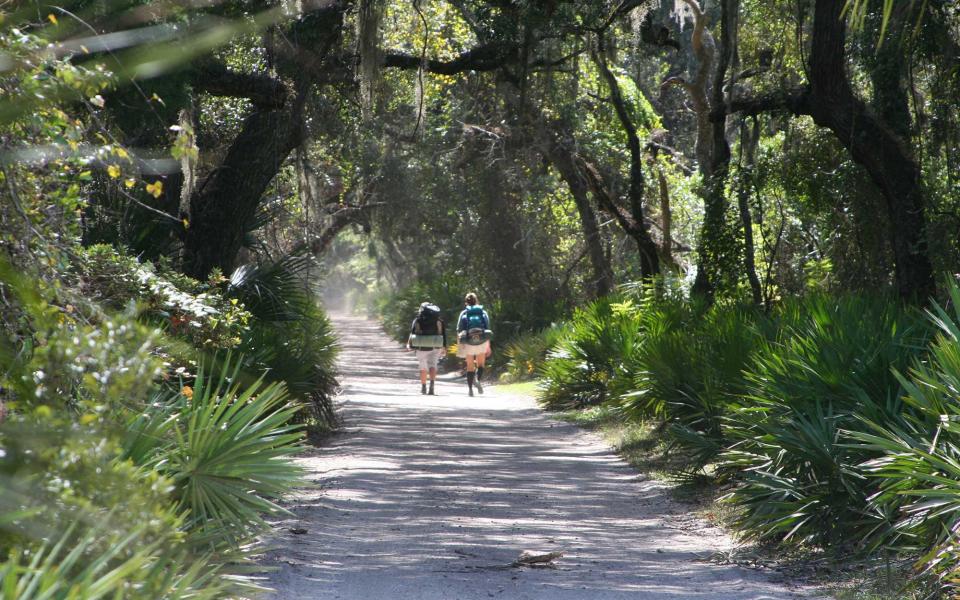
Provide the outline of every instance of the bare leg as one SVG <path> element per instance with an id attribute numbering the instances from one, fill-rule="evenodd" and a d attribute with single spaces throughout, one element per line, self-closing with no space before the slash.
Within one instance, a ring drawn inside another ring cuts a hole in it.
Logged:
<path id="1" fill-rule="evenodd" d="M 437 375 L 437 369 L 434 367 L 429 369 L 429 373 L 430 381 L 428 395 L 434 395 L 435 391 L 435 383 Z"/>

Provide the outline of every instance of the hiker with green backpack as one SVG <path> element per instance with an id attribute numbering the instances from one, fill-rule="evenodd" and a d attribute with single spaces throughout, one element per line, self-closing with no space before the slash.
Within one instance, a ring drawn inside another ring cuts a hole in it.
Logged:
<path id="1" fill-rule="evenodd" d="M 486 357 L 491 354 L 490 339 L 492 335 L 488 314 L 478 302 L 477 295 L 471 292 L 465 296 L 465 309 L 459 316 L 457 329 L 458 333 L 457 355 L 466 359 L 466 371 L 469 396 L 474 396 L 473 390 L 475 385 L 478 393 L 483 394 L 482 378 Z"/>
<path id="2" fill-rule="evenodd" d="M 439 307 L 429 302 L 423 302 L 420 306 L 417 315 L 412 324 L 406 347 L 408 351 L 414 348 L 419 362 L 421 389 L 421 394 L 435 395 L 435 384 L 439 359 L 445 348 L 447 343 L 445 326 L 440 317 L 440 311 Z M 429 373 L 429 392 L 426 386 Z"/>

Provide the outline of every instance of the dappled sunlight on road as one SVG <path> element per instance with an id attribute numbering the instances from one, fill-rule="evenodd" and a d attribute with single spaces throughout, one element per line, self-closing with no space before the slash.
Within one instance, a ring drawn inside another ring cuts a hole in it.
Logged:
<path id="1" fill-rule="evenodd" d="M 343 336 L 344 432 L 300 459 L 314 484 L 288 506 L 295 516 L 278 521 L 267 562 L 280 568 L 268 578 L 280 598 L 434 599 L 509 598 L 671 599 L 702 598 L 751 600 L 796 598 L 767 574 L 700 560 L 729 546 L 729 540 L 714 528 L 689 518 L 679 519 L 685 510 L 668 499 L 664 484 L 638 475 L 591 434 L 549 419 L 527 398 L 499 394 L 493 385 L 485 395 L 468 398 L 462 379 L 446 379 L 438 384 L 438 397 L 420 396 L 413 356 L 398 349 L 371 323 L 357 318 L 337 318 L 337 325 Z M 553 568 L 507 568 L 523 550 L 564 552 Z M 289 532 L 296 527 L 308 530 L 302 535 Z"/>

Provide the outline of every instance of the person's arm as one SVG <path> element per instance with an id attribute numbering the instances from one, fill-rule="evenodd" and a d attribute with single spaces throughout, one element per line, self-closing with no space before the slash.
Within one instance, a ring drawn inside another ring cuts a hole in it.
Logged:
<path id="1" fill-rule="evenodd" d="M 412 336 L 415 332 L 417 321 L 416 317 L 412 322 L 410 331 L 406 345 L 406 350 L 411 350 L 411 344 Z"/>
<path id="2" fill-rule="evenodd" d="M 443 338 L 443 345 L 445 349 L 447 346 L 447 336 L 445 323 L 443 321 L 439 321 L 441 330 L 441 334 Z"/>

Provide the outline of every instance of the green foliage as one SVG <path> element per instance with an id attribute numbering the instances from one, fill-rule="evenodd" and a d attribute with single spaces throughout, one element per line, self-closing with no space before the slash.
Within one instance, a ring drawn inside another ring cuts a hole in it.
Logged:
<path id="1" fill-rule="evenodd" d="M 504 353 L 507 359 L 506 372 L 507 378 L 513 382 L 517 382 L 537 377 L 540 373 L 550 352 L 567 333 L 567 327 L 559 325 L 554 325 L 536 332 L 520 335 L 506 345 Z"/>
<path id="2" fill-rule="evenodd" d="M 322 308 L 313 302 L 298 320 L 290 322 L 265 322 L 255 321 L 241 348 L 246 354 L 250 372 L 263 372 L 266 381 L 283 382 L 291 396 L 301 407 L 297 419 L 307 422 L 312 429 L 328 430 L 334 428 L 338 422 L 332 399 L 338 384 L 336 377 L 336 362 L 339 351 L 339 343 L 331 322 Z"/>
<path id="3" fill-rule="evenodd" d="M 586 307 L 576 311 L 567 326 L 566 331 L 549 355 L 542 369 L 543 387 L 540 400 L 550 410 L 566 410 L 600 404 L 627 391 L 632 381 L 630 367 L 641 344 L 644 331 L 642 312 L 631 299 L 624 297 L 610 297 L 595 301 Z"/>
<path id="4" fill-rule="evenodd" d="M 135 305 L 147 322 L 161 327 L 170 333 L 183 338 L 198 348 L 209 350 L 227 349 L 237 347 L 248 330 L 251 314 L 236 300 L 225 296 L 216 275 L 208 282 L 202 283 L 184 275 L 167 270 L 159 274 L 150 263 L 142 263 L 108 245 L 98 244 L 81 250 L 77 266 L 85 295 L 110 307 L 119 308 Z"/>
<path id="5" fill-rule="evenodd" d="M 263 265 L 242 267 L 232 274 L 226 292 L 227 296 L 247 307 L 255 317 L 240 348 L 246 354 L 249 372 L 263 372 L 266 381 L 283 382 L 291 396 L 304 407 L 298 414 L 300 420 L 306 421 L 313 429 L 330 430 L 338 423 L 331 399 L 337 385 L 336 377 L 337 339 L 328 317 L 304 282 L 304 274 L 313 263 L 311 258 L 292 255 Z"/>
<path id="6" fill-rule="evenodd" d="M 683 301 L 651 303 L 646 312 L 646 337 L 636 359 L 634 390 L 622 396 L 618 403 L 627 417 L 637 420 L 659 418 L 669 425 L 667 431 L 672 442 L 683 449 L 692 468 L 696 470 L 711 462 L 727 442 L 723 425 L 731 404 L 746 390 L 743 372 L 763 338 L 757 322 L 765 318 L 756 308 L 720 305 L 708 308 Z"/>
<path id="7" fill-rule="evenodd" d="M 143 532 L 151 527 L 146 524 L 135 526 L 124 539 L 111 539 L 102 553 L 90 560 L 91 549 L 103 546 L 103 527 L 88 527 L 78 536 L 78 525 L 72 524 L 60 535 L 32 550 L 13 549 L 8 560 L 0 565 L 0 600 L 37 600 L 49 598 L 68 600 L 87 600 L 115 597 L 163 599 L 190 598 L 205 599 L 220 598 L 233 592 L 228 581 L 218 581 L 208 562 L 198 558 L 189 563 L 158 541 L 150 542 Z M 108 513 L 104 521 L 115 515 Z"/>
<path id="8" fill-rule="evenodd" d="M 125 449 L 127 457 L 166 476 L 174 484 L 174 492 L 187 532 L 216 548 L 237 547 L 265 525 L 260 514 L 282 511 L 272 500 L 299 483 L 300 471 L 290 459 L 302 437 L 298 426 L 288 423 L 299 407 L 290 403 L 284 385 L 277 383 L 265 384 L 259 381 L 251 385 L 244 384 L 239 376 L 240 361 L 227 357 L 221 366 L 211 372 L 201 367 L 194 388 L 185 387 L 172 398 L 159 398 L 155 410 L 138 416 L 130 426 Z"/>
<path id="9" fill-rule="evenodd" d="M 544 377 L 543 401 L 550 408 L 568 409 L 607 401 L 618 409 L 622 417 L 634 421 L 659 420 L 664 423 L 672 443 L 683 448 L 693 469 L 703 468 L 725 445 L 723 422 L 730 405 L 745 389 L 743 371 L 757 348 L 761 333 L 755 323 L 764 317 L 757 310 L 733 305 L 704 306 L 692 303 L 673 293 L 658 297 L 653 290 L 640 288 L 639 299 L 606 299 L 597 301 L 581 311 L 566 325 L 541 371 Z"/>
<path id="10" fill-rule="evenodd" d="M 722 458 L 721 471 L 739 482 L 729 498 L 744 510 L 737 524 L 749 537 L 793 543 L 842 544 L 883 534 L 889 515 L 865 509 L 875 485 L 866 479 L 859 465 L 872 456 L 846 443 L 840 432 L 858 427 L 857 414 L 884 421 L 897 418 L 902 408 L 899 399 L 900 384 L 891 369 L 903 369 L 922 348 L 923 331 L 916 314 L 884 299 L 853 297 L 840 298 L 816 297 L 808 301 L 791 303 L 778 312 L 778 333 L 762 345 L 746 374 L 748 392 L 730 415 L 726 431 L 732 443 Z"/>
<path id="11" fill-rule="evenodd" d="M 768 315 L 753 307 L 719 304 L 706 309 L 681 299 L 642 295 L 638 300 L 605 299 L 575 313 L 542 369 L 541 401 L 549 408 L 580 408 L 600 404 L 606 412 L 628 422 L 660 421 L 661 436 L 683 455 L 671 462 L 673 468 L 712 469 L 729 488 L 727 499 L 735 505 L 735 525 L 748 538 L 781 544 L 865 552 L 910 553 L 921 557 L 920 565 L 950 584 L 960 556 L 951 533 L 957 526 L 960 466 L 955 390 L 960 386 L 960 315 L 935 306 L 933 317 L 942 332 L 925 356 L 930 330 L 918 312 L 882 297 L 822 295 L 783 304 Z M 960 307 L 960 292 L 954 286 L 951 299 Z"/>
<path id="12" fill-rule="evenodd" d="M 245 383 L 235 360 L 209 378 L 201 368 L 195 388 L 172 393 L 161 385 L 161 363 L 153 354 L 160 337 L 136 321 L 135 312 L 113 314 L 93 306 L 65 304 L 61 292 L 38 286 L 35 279 L 0 263 L 0 288 L 3 292 L 5 335 L 0 341 L 3 368 L 0 399 L 7 414 L 0 424 L 0 569 L 5 576 L 0 591 L 2 598 L 71 598 L 128 597 L 138 598 L 219 597 L 252 588 L 248 580 L 230 575 L 252 550 L 250 539 L 264 526 L 259 511 L 276 512 L 275 499 L 299 483 L 298 470 L 288 458 L 302 436 L 289 421 L 298 407 L 289 403 L 282 384 Z M 13 322 L 20 326 L 10 335 Z"/>
<path id="13" fill-rule="evenodd" d="M 860 414 L 860 421 L 846 433 L 860 444 L 853 446 L 866 456 L 875 455 L 860 466 L 879 490 L 868 499 L 871 511 L 891 515 L 895 521 L 892 529 L 883 541 L 886 547 L 920 556 L 916 567 L 938 577 L 953 590 L 959 587 L 960 552 L 955 533 L 960 524 L 960 407 L 957 403 L 957 393 L 960 377 L 960 290 L 954 281 L 950 283 L 951 309 L 934 304 L 929 317 L 939 330 L 929 349 L 929 355 L 914 361 L 908 372 L 899 369 L 895 372 L 904 390 L 903 401 L 907 409 L 895 418 L 886 418 L 882 415 Z"/>

